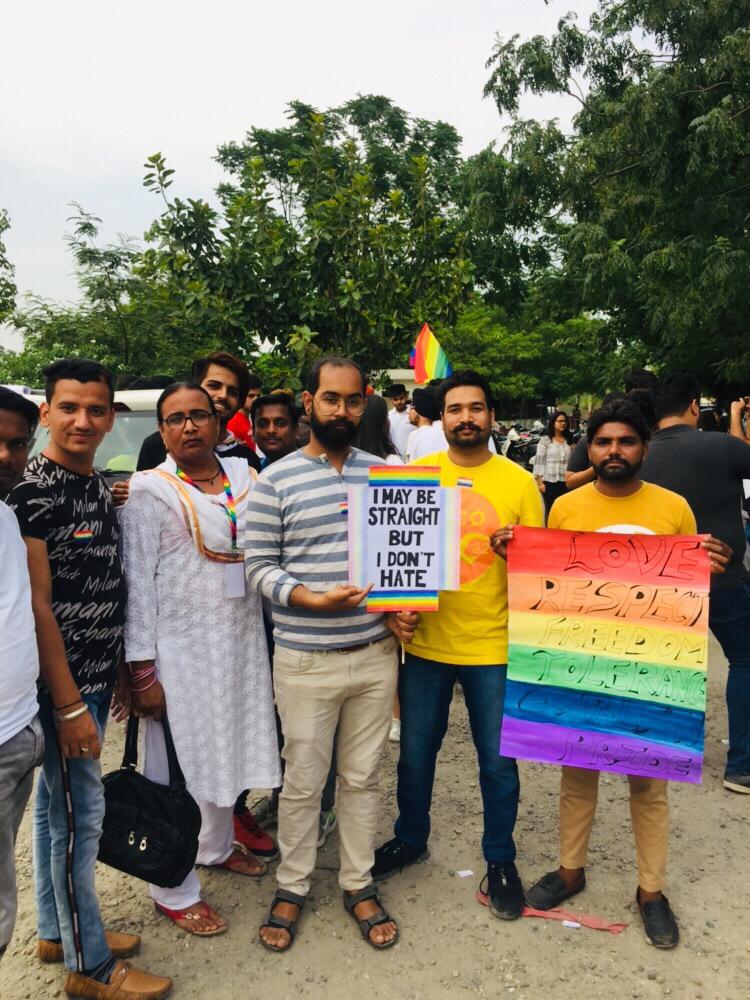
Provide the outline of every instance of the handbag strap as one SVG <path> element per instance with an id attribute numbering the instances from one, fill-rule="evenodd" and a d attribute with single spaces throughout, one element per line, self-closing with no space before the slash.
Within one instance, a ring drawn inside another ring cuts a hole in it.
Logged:
<path id="1" fill-rule="evenodd" d="M 164 735 L 169 774 L 169 787 L 186 786 L 184 775 L 180 766 L 166 713 L 163 713 L 161 720 Z M 121 768 L 135 770 L 138 762 L 138 745 L 139 717 L 131 712 L 128 721 L 124 753 Z"/>

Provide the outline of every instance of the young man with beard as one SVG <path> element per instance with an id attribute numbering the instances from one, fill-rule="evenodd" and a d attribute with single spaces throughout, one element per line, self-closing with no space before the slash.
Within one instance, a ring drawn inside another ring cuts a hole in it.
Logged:
<path id="1" fill-rule="evenodd" d="M 243 457 L 254 470 L 260 471 L 260 460 L 253 450 L 236 438 L 228 429 L 228 424 L 240 409 L 248 394 L 250 374 L 245 363 L 227 352 L 219 351 L 196 360 L 192 365 L 191 381 L 201 385 L 210 395 L 219 414 L 221 425 L 221 436 L 215 452 L 221 457 Z M 155 468 L 165 460 L 166 452 L 160 432 L 158 430 L 144 439 L 137 463 L 137 470 L 141 471 Z M 118 499 L 124 502 L 121 494 Z"/>
<path id="2" fill-rule="evenodd" d="M 30 443 L 39 419 L 39 412 L 36 404 L 26 397 L 0 385 L 0 499 L 4 499 L 23 474 L 28 458 Z"/>
<path id="3" fill-rule="evenodd" d="M 592 415 L 587 430 L 589 456 L 596 480 L 554 501 L 547 527 L 575 531 L 601 531 L 676 535 L 696 533 L 695 517 L 682 496 L 639 479 L 639 472 L 648 449 L 650 430 L 639 408 L 624 399 L 607 405 Z M 673 948 L 679 941 L 678 925 L 663 891 L 666 875 L 669 823 L 666 780 L 629 776 L 630 806 L 638 863 L 637 903 L 649 941 L 658 948 Z M 526 894 L 528 905 L 541 910 L 551 909 L 586 888 L 585 871 L 588 843 L 596 809 L 599 771 L 562 766 L 560 800 L 560 868 L 543 876 Z M 725 544 L 712 538 L 702 543 L 709 553 L 713 573 L 722 573 L 732 552 Z M 512 537 L 512 528 L 500 532 L 495 542 L 501 552 Z"/>
<path id="4" fill-rule="evenodd" d="M 104 799 L 99 756 L 118 667 L 121 660 L 126 597 L 117 519 L 109 489 L 93 466 L 95 452 L 114 422 L 112 375 L 97 362 L 63 358 L 44 369 L 46 401 L 40 407 L 41 423 L 49 429 L 49 441 L 43 453 L 32 459 L 7 501 L 15 512 L 26 544 L 42 686 L 39 695 L 39 717 L 44 734 L 45 751 L 35 807 L 34 826 L 34 876 L 38 916 L 37 956 L 44 962 L 65 962 L 70 972 L 64 989 L 70 996 L 160 998 L 171 990 L 171 980 L 138 970 L 119 960 L 138 950 L 139 936 L 104 931 L 95 885 L 95 868 L 104 812 Z"/>
<path id="5" fill-rule="evenodd" d="M 502 525 L 517 524 L 539 527 L 543 524 L 542 501 L 532 475 L 510 460 L 490 453 L 488 445 L 494 414 L 489 383 L 478 373 L 463 370 L 447 378 L 437 390 L 437 410 L 442 419 L 449 450 L 426 456 L 414 464 L 440 466 L 442 486 L 461 490 L 461 589 L 441 592 L 439 611 L 421 616 L 399 677 L 401 735 L 397 793 L 399 814 L 394 827 L 395 836 L 376 851 L 373 878 L 383 879 L 428 856 L 430 810 L 437 757 L 447 729 L 450 705 L 456 681 L 462 685 L 477 757 L 484 814 L 482 847 L 488 870 L 481 886 L 486 888 L 491 913 L 502 919 L 520 918 L 523 908 L 523 888 L 515 864 L 516 850 L 513 837 L 519 798 L 519 779 L 515 760 L 498 755 L 507 665 L 508 625 L 507 568 L 489 544 L 492 536 Z"/>
<path id="6" fill-rule="evenodd" d="M 347 490 L 368 483 L 368 468 L 381 460 L 350 446 L 366 404 L 364 373 L 352 360 L 327 356 L 313 364 L 302 400 L 312 428 L 309 444 L 264 470 L 248 503 L 244 543 L 248 582 L 272 602 L 275 641 L 274 686 L 284 737 L 285 777 L 279 803 L 278 836 L 281 859 L 276 875 L 278 886 L 266 921 L 260 928 L 260 942 L 271 951 L 282 952 L 291 946 L 315 865 L 321 795 L 329 769 L 334 736 L 338 729 L 339 820 L 341 865 L 339 877 L 346 908 L 358 922 L 364 939 L 379 949 L 396 943 L 397 927 L 380 902 L 371 877 L 379 801 L 378 766 L 387 737 L 397 673 L 396 643 L 392 631 L 404 642 L 412 636 L 415 616 L 369 614 L 362 603 L 368 591 L 348 585 Z"/>
<path id="7" fill-rule="evenodd" d="M 295 451 L 298 422 L 298 414 L 293 398 L 285 393 L 275 393 L 256 398 L 252 406 L 251 415 L 257 445 L 263 453 L 262 465 L 264 469 Z M 252 850 L 251 844 L 257 845 L 258 835 L 257 831 L 258 825 L 272 825 L 277 819 L 280 786 L 254 804 L 251 812 L 246 806 L 247 792 L 239 797 L 235 806 L 235 839 Z M 322 797 L 318 847 L 323 844 L 336 825 L 335 802 L 335 767 L 333 761 Z M 263 616 L 269 655 L 272 661 L 274 651 L 273 626 L 270 616 L 270 602 L 264 600 L 264 612 Z M 277 713 L 277 728 L 280 748 L 283 747 L 283 735 Z M 267 861 L 276 856 L 275 851 L 273 855 L 262 855 Z"/>
<path id="8" fill-rule="evenodd" d="M 228 423 L 228 430 L 241 443 L 249 447 L 252 451 L 256 451 L 256 440 L 254 436 L 254 428 L 251 413 L 254 402 L 263 394 L 262 380 L 252 372 L 248 372 L 248 389 L 242 405 Z"/>
<path id="9" fill-rule="evenodd" d="M 409 409 L 407 392 L 404 384 L 399 383 L 391 385 L 383 395 L 391 399 L 393 406 L 388 415 L 391 439 L 402 459 L 405 457 L 407 443 L 413 428 L 409 415 Z"/>

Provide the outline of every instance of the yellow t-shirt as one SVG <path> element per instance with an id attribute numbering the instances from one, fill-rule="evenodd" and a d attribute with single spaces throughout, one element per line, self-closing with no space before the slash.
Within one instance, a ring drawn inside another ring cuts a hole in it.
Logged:
<path id="1" fill-rule="evenodd" d="M 601 494 L 594 483 L 590 483 L 558 498 L 551 507 L 547 527 L 580 531 L 609 531 L 623 533 L 680 534 L 695 534 L 697 530 L 695 518 L 692 511 L 684 497 L 654 484 L 642 482 L 637 492 L 627 497 L 609 497 Z"/>
<path id="2" fill-rule="evenodd" d="M 461 585 L 459 591 L 440 591 L 439 611 L 421 614 L 413 642 L 407 648 L 414 655 L 439 662 L 463 665 L 483 665 L 507 663 L 507 626 L 508 622 L 507 569 L 505 560 L 495 555 L 489 545 L 489 537 L 498 528 L 511 524 L 539 527 L 543 525 L 543 508 L 540 494 L 532 476 L 515 463 L 501 456 L 493 455 L 482 465 L 468 468 L 455 465 L 444 451 L 420 459 L 412 464 L 441 466 L 441 486 L 459 488 L 461 495 Z"/>

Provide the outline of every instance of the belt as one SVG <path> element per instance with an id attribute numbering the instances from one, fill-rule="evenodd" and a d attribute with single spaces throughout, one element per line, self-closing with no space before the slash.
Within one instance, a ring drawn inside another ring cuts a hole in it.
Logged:
<path id="1" fill-rule="evenodd" d="M 382 641 L 389 636 L 383 636 L 381 638 L 367 642 L 339 648 L 326 650 L 326 652 L 337 653 L 350 653 L 365 649 Z"/>

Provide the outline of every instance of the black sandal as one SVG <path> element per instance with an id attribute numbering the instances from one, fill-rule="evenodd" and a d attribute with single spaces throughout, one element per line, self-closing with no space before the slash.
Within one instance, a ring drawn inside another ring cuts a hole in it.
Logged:
<path id="1" fill-rule="evenodd" d="M 275 952 L 283 952 L 289 949 L 294 941 L 298 922 L 300 918 L 305 901 L 305 897 L 282 889 L 277 889 L 270 906 L 266 922 L 259 927 L 259 936 L 261 944 L 269 950 Z M 265 927 L 286 930 L 289 934 L 289 940 L 285 945 L 279 946 L 267 943 L 260 932 Z M 296 919 L 289 919 L 277 916 L 273 912 L 279 901 L 297 905 L 299 909 Z"/>
<path id="2" fill-rule="evenodd" d="M 385 942 L 380 943 L 373 940 L 370 936 L 371 931 L 377 926 L 390 922 L 395 922 L 391 916 L 384 908 L 375 885 L 370 885 L 352 895 L 345 891 L 343 895 L 344 907 L 358 924 L 363 938 L 374 948 L 380 950 L 391 947 L 397 942 L 399 935 L 398 927 L 393 938 Z M 370 899 L 374 900 L 380 908 L 376 914 L 361 919 L 354 913 L 354 909 L 359 903 Z"/>

